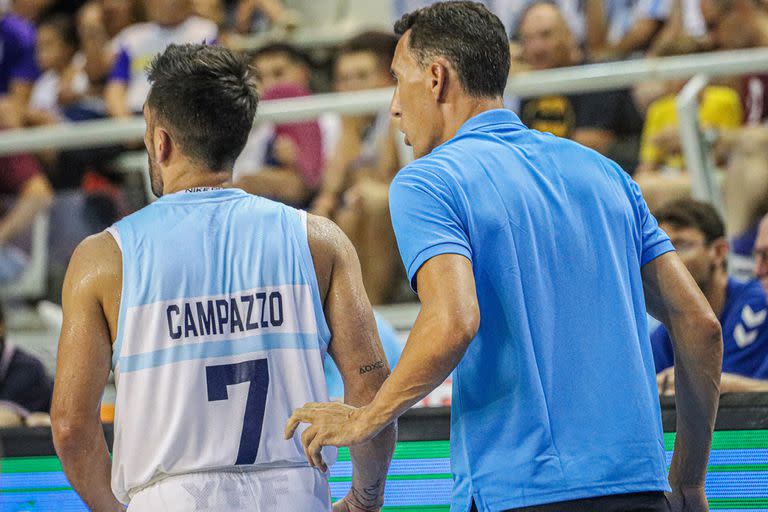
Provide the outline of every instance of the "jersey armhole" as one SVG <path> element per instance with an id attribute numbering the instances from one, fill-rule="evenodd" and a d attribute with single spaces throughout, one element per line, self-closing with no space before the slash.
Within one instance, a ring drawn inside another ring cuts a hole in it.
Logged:
<path id="1" fill-rule="evenodd" d="M 303 249 L 304 259 L 308 279 L 315 305 L 317 327 L 320 339 L 324 346 L 323 353 L 326 353 L 331 340 L 332 335 L 326 319 L 324 313 L 322 300 L 320 296 L 320 291 L 308 237 L 308 213 L 304 210 L 295 210 L 297 211 L 302 229 L 303 239 L 299 241 Z"/>
<path id="2" fill-rule="evenodd" d="M 117 331 L 112 345 L 112 367 L 113 371 L 117 371 L 117 367 L 120 357 L 123 339 L 123 319 L 125 318 L 126 302 L 125 275 L 126 277 L 126 260 L 120 233 L 115 224 L 105 229 L 105 230 L 115 241 L 121 253 L 122 277 L 120 300 L 120 304 L 118 310 Z"/>

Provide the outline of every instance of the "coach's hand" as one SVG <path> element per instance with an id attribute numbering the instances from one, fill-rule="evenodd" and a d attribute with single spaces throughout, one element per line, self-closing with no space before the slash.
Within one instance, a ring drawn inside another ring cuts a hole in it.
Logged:
<path id="1" fill-rule="evenodd" d="M 706 512 L 709 510 L 708 503 L 703 485 L 699 487 L 673 488 L 672 492 L 666 494 L 671 506 L 671 512 Z"/>
<path id="2" fill-rule="evenodd" d="M 362 443 L 371 439 L 382 429 L 384 425 L 376 425 L 367 420 L 365 407 L 357 408 L 341 403 L 307 403 L 303 407 L 296 409 L 286 424 L 285 433 L 285 439 L 291 439 L 300 423 L 308 423 L 309 427 L 304 432 L 301 439 L 307 459 L 311 465 L 325 471 L 327 467 L 322 459 L 321 450 L 322 446 L 350 446 Z"/>

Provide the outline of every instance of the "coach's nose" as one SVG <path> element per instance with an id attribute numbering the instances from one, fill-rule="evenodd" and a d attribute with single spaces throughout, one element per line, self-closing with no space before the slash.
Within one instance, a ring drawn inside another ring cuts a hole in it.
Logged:
<path id="1" fill-rule="evenodd" d="M 395 118 L 401 118 L 401 112 L 399 94 L 399 87 L 396 87 L 390 104 L 390 115 Z"/>

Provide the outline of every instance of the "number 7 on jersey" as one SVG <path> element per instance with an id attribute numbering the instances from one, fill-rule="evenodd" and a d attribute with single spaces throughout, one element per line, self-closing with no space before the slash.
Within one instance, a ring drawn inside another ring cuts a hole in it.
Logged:
<path id="1" fill-rule="evenodd" d="M 266 407 L 266 400 L 269 383 L 268 359 L 258 359 L 244 362 L 206 367 L 207 394 L 209 402 L 228 399 L 228 386 L 250 381 L 239 448 L 235 465 L 253 464 L 257 457 Z"/>

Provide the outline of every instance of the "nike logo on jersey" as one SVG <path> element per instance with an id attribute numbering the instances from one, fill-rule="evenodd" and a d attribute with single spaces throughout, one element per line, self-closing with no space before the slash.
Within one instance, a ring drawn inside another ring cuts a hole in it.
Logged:
<path id="1" fill-rule="evenodd" d="M 166 315 L 169 337 L 174 340 L 203 336 L 229 334 L 281 326 L 284 321 L 283 299 L 280 291 L 265 291 L 236 297 L 185 302 L 178 304 L 169 304 L 166 308 Z"/>

